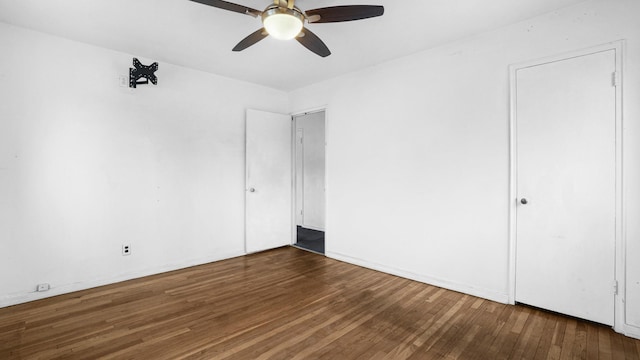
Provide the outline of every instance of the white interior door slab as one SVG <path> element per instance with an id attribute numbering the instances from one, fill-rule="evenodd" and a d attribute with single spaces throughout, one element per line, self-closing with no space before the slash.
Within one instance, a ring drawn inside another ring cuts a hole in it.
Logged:
<path id="1" fill-rule="evenodd" d="M 261 251 L 291 244 L 292 238 L 292 149 L 291 139 L 292 133 L 292 121 L 291 116 L 254 110 L 246 110 L 246 195 L 245 199 L 246 213 L 245 246 L 248 253 Z"/>
<path id="2" fill-rule="evenodd" d="M 515 301 L 609 325 L 614 324 L 614 301 L 616 214 L 616 93 L 612 75 L 616 70 L 615 49 L 519 69 L 516 72 L 516 192 L 518 196 L 516 210 L 516 278 Z"/>
<path id="3" fill-rule="evenodd" d="M 296 216 L 296 225 L 301 226 L 303 225 L 304 194 L 304 178 L 303 174 L 304 164 L 304 129 L 296 129 L 295 146 L 295 191 L 296 195 L 295 198 L 296 206 L 295 210 Z"/>
<path id="4" fill-rule="evenodd" d="M 296 171 L 299 177 L 297 182 L 300 186 L 300 192 L 296 195 L 302 210 L 301 223 L 302 227 L 321 231 L 325 231 L 325 151 L 325 111 L 319 111 L 295 116 L 296 131 L 302 134 L 301 141 L 298 145 L 299 151 L 296 157 Z"/>

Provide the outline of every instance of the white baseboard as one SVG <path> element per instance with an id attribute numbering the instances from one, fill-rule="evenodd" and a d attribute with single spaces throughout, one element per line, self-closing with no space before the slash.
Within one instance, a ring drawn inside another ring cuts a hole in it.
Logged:
<path id="1" fill-rule="evenodd" d="M 485 289 L 478 288 L 464 284 L 459 283 L 407 271 L 379 264 L 333 252 L 325 252 L 327 257 L 378 271 L 417 281 L 459 292 L 506 304 L 507 304 L 509 299 L 507 293 L 501 293 Z"/>
<path id="2" fill-rule="evenodd" d="M 300 226 L 303 228 L 319 231 L 325 232 L 324 231 L 326 230 L 323 228 L 317 227 L 305 224 L 301 225 L 297 225 Z"/>
<path id="3" fill-rule="evenodd" d="M 83 290 L 125 281 L 143 277 L 200 265 L 232 258 L 245 255 L 245 252 L 228 252 L 230 253 L 219 254 L 193 259 L 182 261 L 178 263 L 168 264 L 131 273 L 125 273 L 106 278 L 96 279 L 89 281 L 58 285 L 52 284 L 50 290 L 43 292 L 32 291 L 27 293 L 11 294 L 0 296 L 0 308 L 6 307 L 28 302 Z"/>
<path id="4" fill-rule="evenodd" d="M 632 325 L 625 324 L 622 330 L 623 330 L 622 333 L 626 336 L 631 337 L 636 339 L 640 339 L 640 328 Z"/>

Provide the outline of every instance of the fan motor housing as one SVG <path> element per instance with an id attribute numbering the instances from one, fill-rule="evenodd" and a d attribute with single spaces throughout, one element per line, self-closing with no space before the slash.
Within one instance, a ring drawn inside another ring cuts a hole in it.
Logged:
<path id="1" fill-rule="evenodd" d="M 289 40 L 298 36 L 303 28 L 305 18 L 299 9 L 283 7 L 275 5 L 267 8 L 262 14 L 262 19 L 263 25 L 267 32 L 273 37 L 280 40 Z"/>
<path id="2" fill-rule="evenodd" d="M 262 21 L 263 21 L 270 16 L 278 14 L 284 14 L 293 16 L 297 18 L 304 23 L 305 17 L 301 10 L 296 7 L 292 9 L 287 8 L 278 6 L 279 5 L 272 4 L 265 9 L 262 13 Z"/>

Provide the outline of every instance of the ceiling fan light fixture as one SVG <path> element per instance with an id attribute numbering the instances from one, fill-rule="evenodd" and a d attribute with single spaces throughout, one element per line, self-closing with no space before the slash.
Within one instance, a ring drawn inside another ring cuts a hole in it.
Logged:
<path id="1" fill-rule="evenodd" d="M 272 7 L 263 12 L 262 19 L 264 27 L 269 34 L 276 39 L 285 40 L 289 40 L 294 38 L 299 34 L 303 27 L 304 16 L 296 9 L 291 9 L 279 7 Z"/>
<path id="2" fill-rule="evenodd" d="M 312 52 L 323 58 L 329 56 L 331 52 L 321 39 L 311 31 L 304 27 L 304 22 L 311 23 L 334 23 L 366 19 L 380 16 L 384 14 L 384 7 L 377 5 L 354 5 L 332 6 L 302 11 L 294 5 L 296 0 L 275 0 L 262 11 L 223 0 L 190 0 L 198 3 L 254 17 L 260 16 L 264 26 L 245 37 L 231 50 L 235 52 L 241 51 L 253 45 L 269 36 L 284 40 L 293 39 Z"/>

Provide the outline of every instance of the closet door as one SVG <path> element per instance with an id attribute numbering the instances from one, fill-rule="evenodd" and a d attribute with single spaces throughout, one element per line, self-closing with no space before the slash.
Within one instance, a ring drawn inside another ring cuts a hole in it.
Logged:
<path id="1" fill-rule="evenodd" d="M 613 75 L 616 71 L 615 50 L 608 50 L 516 70 L 516 184 L 517 189 L 516 226 L 516 279 L 515 300 L 519 302 L 609 325 L 614 323 L 614 301 L 616 213 L 616 93 Z"/>

